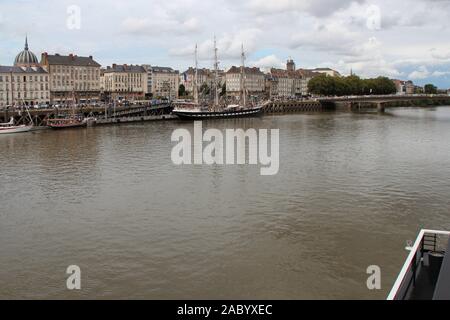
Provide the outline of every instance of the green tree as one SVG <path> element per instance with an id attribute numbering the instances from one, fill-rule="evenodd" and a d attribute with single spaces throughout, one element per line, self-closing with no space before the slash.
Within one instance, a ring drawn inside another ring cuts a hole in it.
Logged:
<path id="1" fill-rule="evenodd" d="M 349 93 L 351 95 L 361 95 L 363 92 L 363 80 L 361 80 L 361 78 L 355 75 L 352 75 L 346 78 L 346 82 L 348 87 Z"/>
<path id="2" fill-rule="evenodd" d="M 375 94 L 380 95 L 392 94 L 396 93 L 396 88 L 394 82 L 388 78 L 384 77 L 380 77 L 373 79 L 362 79 L 354 75 L 347 77 L 332 77 L 324 75 L 320 75 L 310 80 L 308 87 L 310 92 L 317 95 L 332 96 L 365 95 Z"/>
<path id="3" fill-rule="evenodd" d="M 432 84 L 428 84 L 424 86 L 424 90 L 426 94 L 437 94 L 438 90 L 438 88 Z"/>

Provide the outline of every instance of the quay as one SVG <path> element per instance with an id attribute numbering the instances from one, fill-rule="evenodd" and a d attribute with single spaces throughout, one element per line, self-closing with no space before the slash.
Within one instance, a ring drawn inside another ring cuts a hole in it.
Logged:
<path id="1" fill-rule="evenodd" d="M 115 107 L 109 106 L 93 106 L 74 108 L 29 109 L 29 113 L 32 119 L 33 123 L 36 127 L 45 127 L 49 119 L 55 118 L 73 113 L 88 117 L 92 117 L 96 118 L 98 124 L 109 124 L 127 122 L 137 122 L 148 121 L 167 120 L 175 118 L 171 114 L 173 107 L 167 103 L 166 104 L 150 105 L 139 105 Z M 29 117 L 28 112 L 24 109 L 5 109 L 0 112 L 0 122 L 8 122 L 12 116 L 15 122 L 21 124 L 29 122 Z"/>

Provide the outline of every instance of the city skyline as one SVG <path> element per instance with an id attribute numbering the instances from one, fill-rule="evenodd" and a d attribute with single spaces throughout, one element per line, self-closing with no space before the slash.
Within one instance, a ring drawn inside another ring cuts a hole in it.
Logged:
<path id="1" fill-rule="evenodd" d="M 199 45 L 199 67 L 212 68 L 213 36 L 217 35 L 221 66 L 224 70 L 239 63 L 240 45 L 244 43 L 248 54 L 247 65 L 266 69 L 270 67 L 282 68 L 289 57 L 293 58 L 299 68 L 330 67 L 346 75 L 352 70 L 363 77 L 382 75 L 405 80 L 411 80 L 420 85 L 431 82 L 442 88 L 450 88 L 450 45 L 443 41 L 449 33 L 447 26 L 450 5 L 448 1 L 413 0 L 406 13 L 400 2 L 392 3 L 383 0 L 371 1 L 360 0 L 356 1 L 341 0 L 327 1 L 326 6 L 322 1 L 302 1 L 286 0 L 271 2 L 253 0 L 243 3 L 233 0 L 222 0 L 207 4 L 194 0 L 165 2 L 155 1 L 134 1 L 130 4 L 119 1 L 64 1 L 42 0 L 38 8 L 32 1 L 7 1 L 0 3 L 0 28 L 3 38 L 0 44 L 0 65 L 11 65 L 16 54 L 23 48 L 24 38 L 28 33 L 30 48 L 39 58 L 42 52 L 66 54 L 72 53 L 82 56 L 92 55 L 104 67 L 114 63 L 163 65 L 172 67 L 182 72 L 193 65 L 193 54 L 195 43 Z M 67 22 L 73 12 L 67 9 L 74 5 L 80 9 L 80 28 L 68 28 Z"/>

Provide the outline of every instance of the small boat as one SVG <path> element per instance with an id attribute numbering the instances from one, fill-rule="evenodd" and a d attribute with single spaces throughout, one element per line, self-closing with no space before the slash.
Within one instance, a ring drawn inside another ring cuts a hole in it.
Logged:
<path id="1" fill-rule="evenodd" d="M 87 121 L 78 117 L 70 117 L 68 118 L 61 118 L 51 119 L 47 120 L 47 126 L 53 129 L 67 129 L 74 128 L 87 127 Z"/>
<path id="2" fill-rule="evenodd" d="M 6 123 L 0 123 L 0 134 L 6 134 L 21 133 L 28 132 L 32 130 L 33 126 L 32 124 L 28 125 L 14 125 L 14 118 L 11 117 L 11 118 L 10 122 Z"/>

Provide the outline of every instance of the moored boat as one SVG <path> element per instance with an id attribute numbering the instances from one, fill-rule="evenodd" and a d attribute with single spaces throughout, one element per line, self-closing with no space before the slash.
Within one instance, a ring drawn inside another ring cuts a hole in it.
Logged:
<path id="1" fill-rule="evenodd" d="M 218 50 L 216 45 L 216 41 L 214 39 L 215 67 L 215 77 L 213 90 L 214 94 L 214 104 L 207 106 L 201 106 L 198 101 L 197 60 L 197 46 L 196 49 L 196 65 L 194 83 L 194 102 L 185 102 L 177 104 L 176 105 L 172 113 L 183 120 L 221 119 L 236 118 L 251 117 L 260 116 L 263 112 L 263 106 L 247 105 L 247 93 L 245 79 L 245 55 L 243 45 L 242 48 L 241 61 L 240 98 L 239 105 L 230 105 L 226 106 L 219 104 L 218 85 L 218 66 L 219 64 L 217 54 Z"/>
<path id="2" fill-rule="evenodd" d="M 55 129 L 66 129 L 75 128 L 86 127 L 88 122 L 80 118 L 74 117 L 68 117 L 70 118 L 66 118 L 48 119 L 47 124 L 50 128 Z"/>
<path id="3" fill-rule="evenodd" d="M 257 116 L 262 114 L 262 107 L 244 108 L 238 106 L 237 108 L 229 107 L 221 111 L 212 111 L 190 110 L 174 110 L 173 114 L 177 115 L 181 119 L 190 120 L 213 119 L 241 118 L 244 117 L 252 117 Z"/>
<path id="4" fill-rule="evenodd" d="M 11 118 L 10 122 L 6 123 L 0 123 L 0 134 L 6 134 L 21 133 L 28 132 L 32 130 L 33 126 L 32 124 L 28 125 L 15 125 L 14 122 L 14 118 Z"/>

